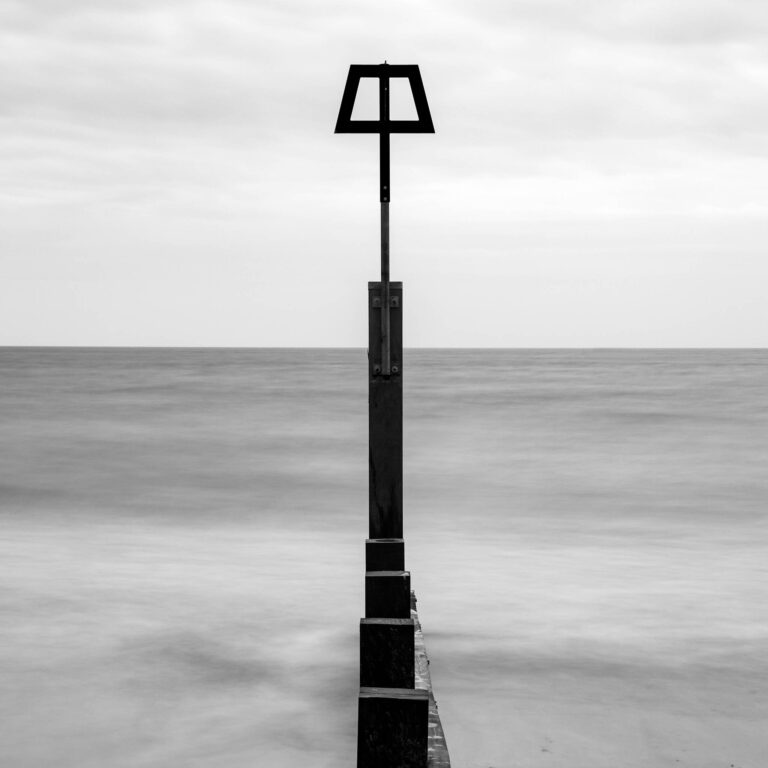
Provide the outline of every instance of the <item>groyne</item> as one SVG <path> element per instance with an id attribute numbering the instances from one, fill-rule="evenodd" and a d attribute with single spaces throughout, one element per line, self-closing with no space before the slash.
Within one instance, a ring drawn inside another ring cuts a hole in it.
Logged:
<path id="1" fill-rule="evenodd" d="M 428 691 L 429 701 L 427 755 L 427 768 L 450 768 L 450 760 L 447 746 L 439 715 L 437 703 L 434 696 L 429 668 L 430 663 L 427 655 L 424 638 L 417 611 L 417 601 L 415 592 L 411 591 L 411 617 L 414 622 L 415 631 L 414 640 L 415 676 L 415 688 Z"/>

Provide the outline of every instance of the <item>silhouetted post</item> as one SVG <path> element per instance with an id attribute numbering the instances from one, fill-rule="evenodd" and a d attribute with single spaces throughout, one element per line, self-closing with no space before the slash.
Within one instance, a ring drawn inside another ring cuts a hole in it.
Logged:
<path id="1" fill-rule="evenodd" d="M 402 387 L 402 283 L 390 283 L 389 203 L 391 198 L 390 175 L 390 133 L 434 133 L 418 65 L 387 65 L 351 65 L 346 82 L 335 132 L 378 133 L 380 140 L 381 280 L 368 284 L 369 343 L 368 348 L 369 400 L 369 537 L 366 543 L 365 614 L 360 626 L 360 679 L 358 737 L 358 768 L 425 768 L 427 757 L 427 727 L 429 698 L 426 691 L 414 689 L 414 622 L 411 617 L 410 573 L 404 569 L 402 489 L 403 460 Z M 362 76 L 379 79 L 379 120 L 352 121 L 351 116 L 359 82 Z M 390 120 L 390 78 L 405 77 L 410 83 L 418 120 L 396 121 Z"/>
<path id="2" fill-rule="evenodd" d="M 401 282 L 390 283 L 383 281 L 378 283 L 369 283 L 369 341 L 368 356 L 369 390 L 369 538 L 373 540 L 403 538 L 402 478 L 402 408 L 402 305 L 403 291 Z M 385 358 L 389 355 L 390 375 L 384 376 Z"/>
<path id="3" fill-rule="evenodd" d="M 380 67 L 379 86 L 379 106 L 382 129 L 380 133 L 380 195 L 381 217 L 381 341 L 382 352 L 381 375 L 387 378 L 391 373 L 390 303 L 389 266 L 389 237 L 390 133 L 384 128 L 389 122 L 389 67 L 386 63 Z"/>

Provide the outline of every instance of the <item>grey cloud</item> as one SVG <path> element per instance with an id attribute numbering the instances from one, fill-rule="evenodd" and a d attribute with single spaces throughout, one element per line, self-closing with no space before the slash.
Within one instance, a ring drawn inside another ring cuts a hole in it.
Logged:
<path id="1" fill-rule="evenodd" d="M 660 212 L 763 212 L 768 133 L 768 45 L 763 45 L 768 7 L 755 2 L 598 0 L 505 2 L 393 0 L 387 4 L 354 0 L 221 0 L 214 2 L 143 0 L 124 2 L 39 0 L 4 3 L 0 9 L 0 105 L 4 234 L 12 232 L 15 264 L 49 266 L 56 253 L 63 264 L 79 251 L 114 254 L 113 242 L 92 221 L 104 212 L 124 246 L 125 253 L 166 258 L 176 241 L 180 268 L 188 270 L 187 246 L 206 264 L 208 244 L 225 240 L 217 224 L 225 220 L 231 251 L 250 263 L 256 242 L 276 284 L 291 277 L 280 273 L 281 259 L 299 264 L 310 248 L 331 263 L 367 240 L 363 216 L 375 215 L 377 148 L 374 137 L 333 136 L 333 128 L 348 65 L 387 60 L 420 64 L 438 134 L 393 138 L 394 219 L 413 221 L 409 238 L 426 252 L 442 246 L 419 240 L 419 223 L 429 223 L 435 243 L 448 220 L 463 248 L 479 242 L 496 257 L 506 252 L 510 218 L 647 215 L 649 236 L 642 249 L 663 241 L 663 228 L 652 218 Z M 338 235 L 342 218 L 354 234 Z M 538 239 L 547 227 L 532 225 Z M 375 226 L 369 234 L 375 258 Z"/>
<path id="2" fill-rule="evenodd" d="M 470 24 L 504 26 L 509 29 L 538 28 L 546 32 L 564 31 L 569 34 L 625 42 L 638 42 L 656 45 L 715 44 L 743 41 L 758 41 L 768 36 L 768 7 L 760 0 L 741 0 L 735 3 L 731 0 L 642 0 L 582 0 L 576 3 L 566 0 L 458 0 L 449 4 Z"/>

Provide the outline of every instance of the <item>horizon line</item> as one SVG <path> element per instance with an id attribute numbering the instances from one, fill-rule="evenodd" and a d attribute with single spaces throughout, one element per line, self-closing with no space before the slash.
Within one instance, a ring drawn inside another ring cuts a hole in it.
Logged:
<path id="1" fill-rule="evenodd" d="M 0 344 L 0 350 L 11 349 L 66 349 L 81 350 L 92 349 L 96 350 L 113 349 L 148 349 L 233 350 L 366 350 L 367 346 L 299 346 L 269 345 L 253 346 L 231 345 L 192 345 L 184 344 L 178 345 L 156 344 L 143 345 L 125 344 L 108 345 L 90 344 Z M 476 350 L 563 351 L 681 351 L 706 350 L 761 351 L 768 350 L 767 346 L 640 346 L 606 346 L 405 346 L 403 350 L 448 350 L 467 351 Z"/>

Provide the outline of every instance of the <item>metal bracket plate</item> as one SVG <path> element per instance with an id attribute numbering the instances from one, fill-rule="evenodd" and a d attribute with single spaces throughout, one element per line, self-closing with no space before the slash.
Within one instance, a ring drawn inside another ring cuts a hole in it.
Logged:
<path id="1" fill-rule="evenodd" d="M 382 304 L 381 297 L 379 296 L 372 296 L 372 307 L 377 308 L 381 308 Z M 395 296 L 390 296 L 390 302 L 389 304 L 390 308 L 399 308 L 399 297 Z"/>

